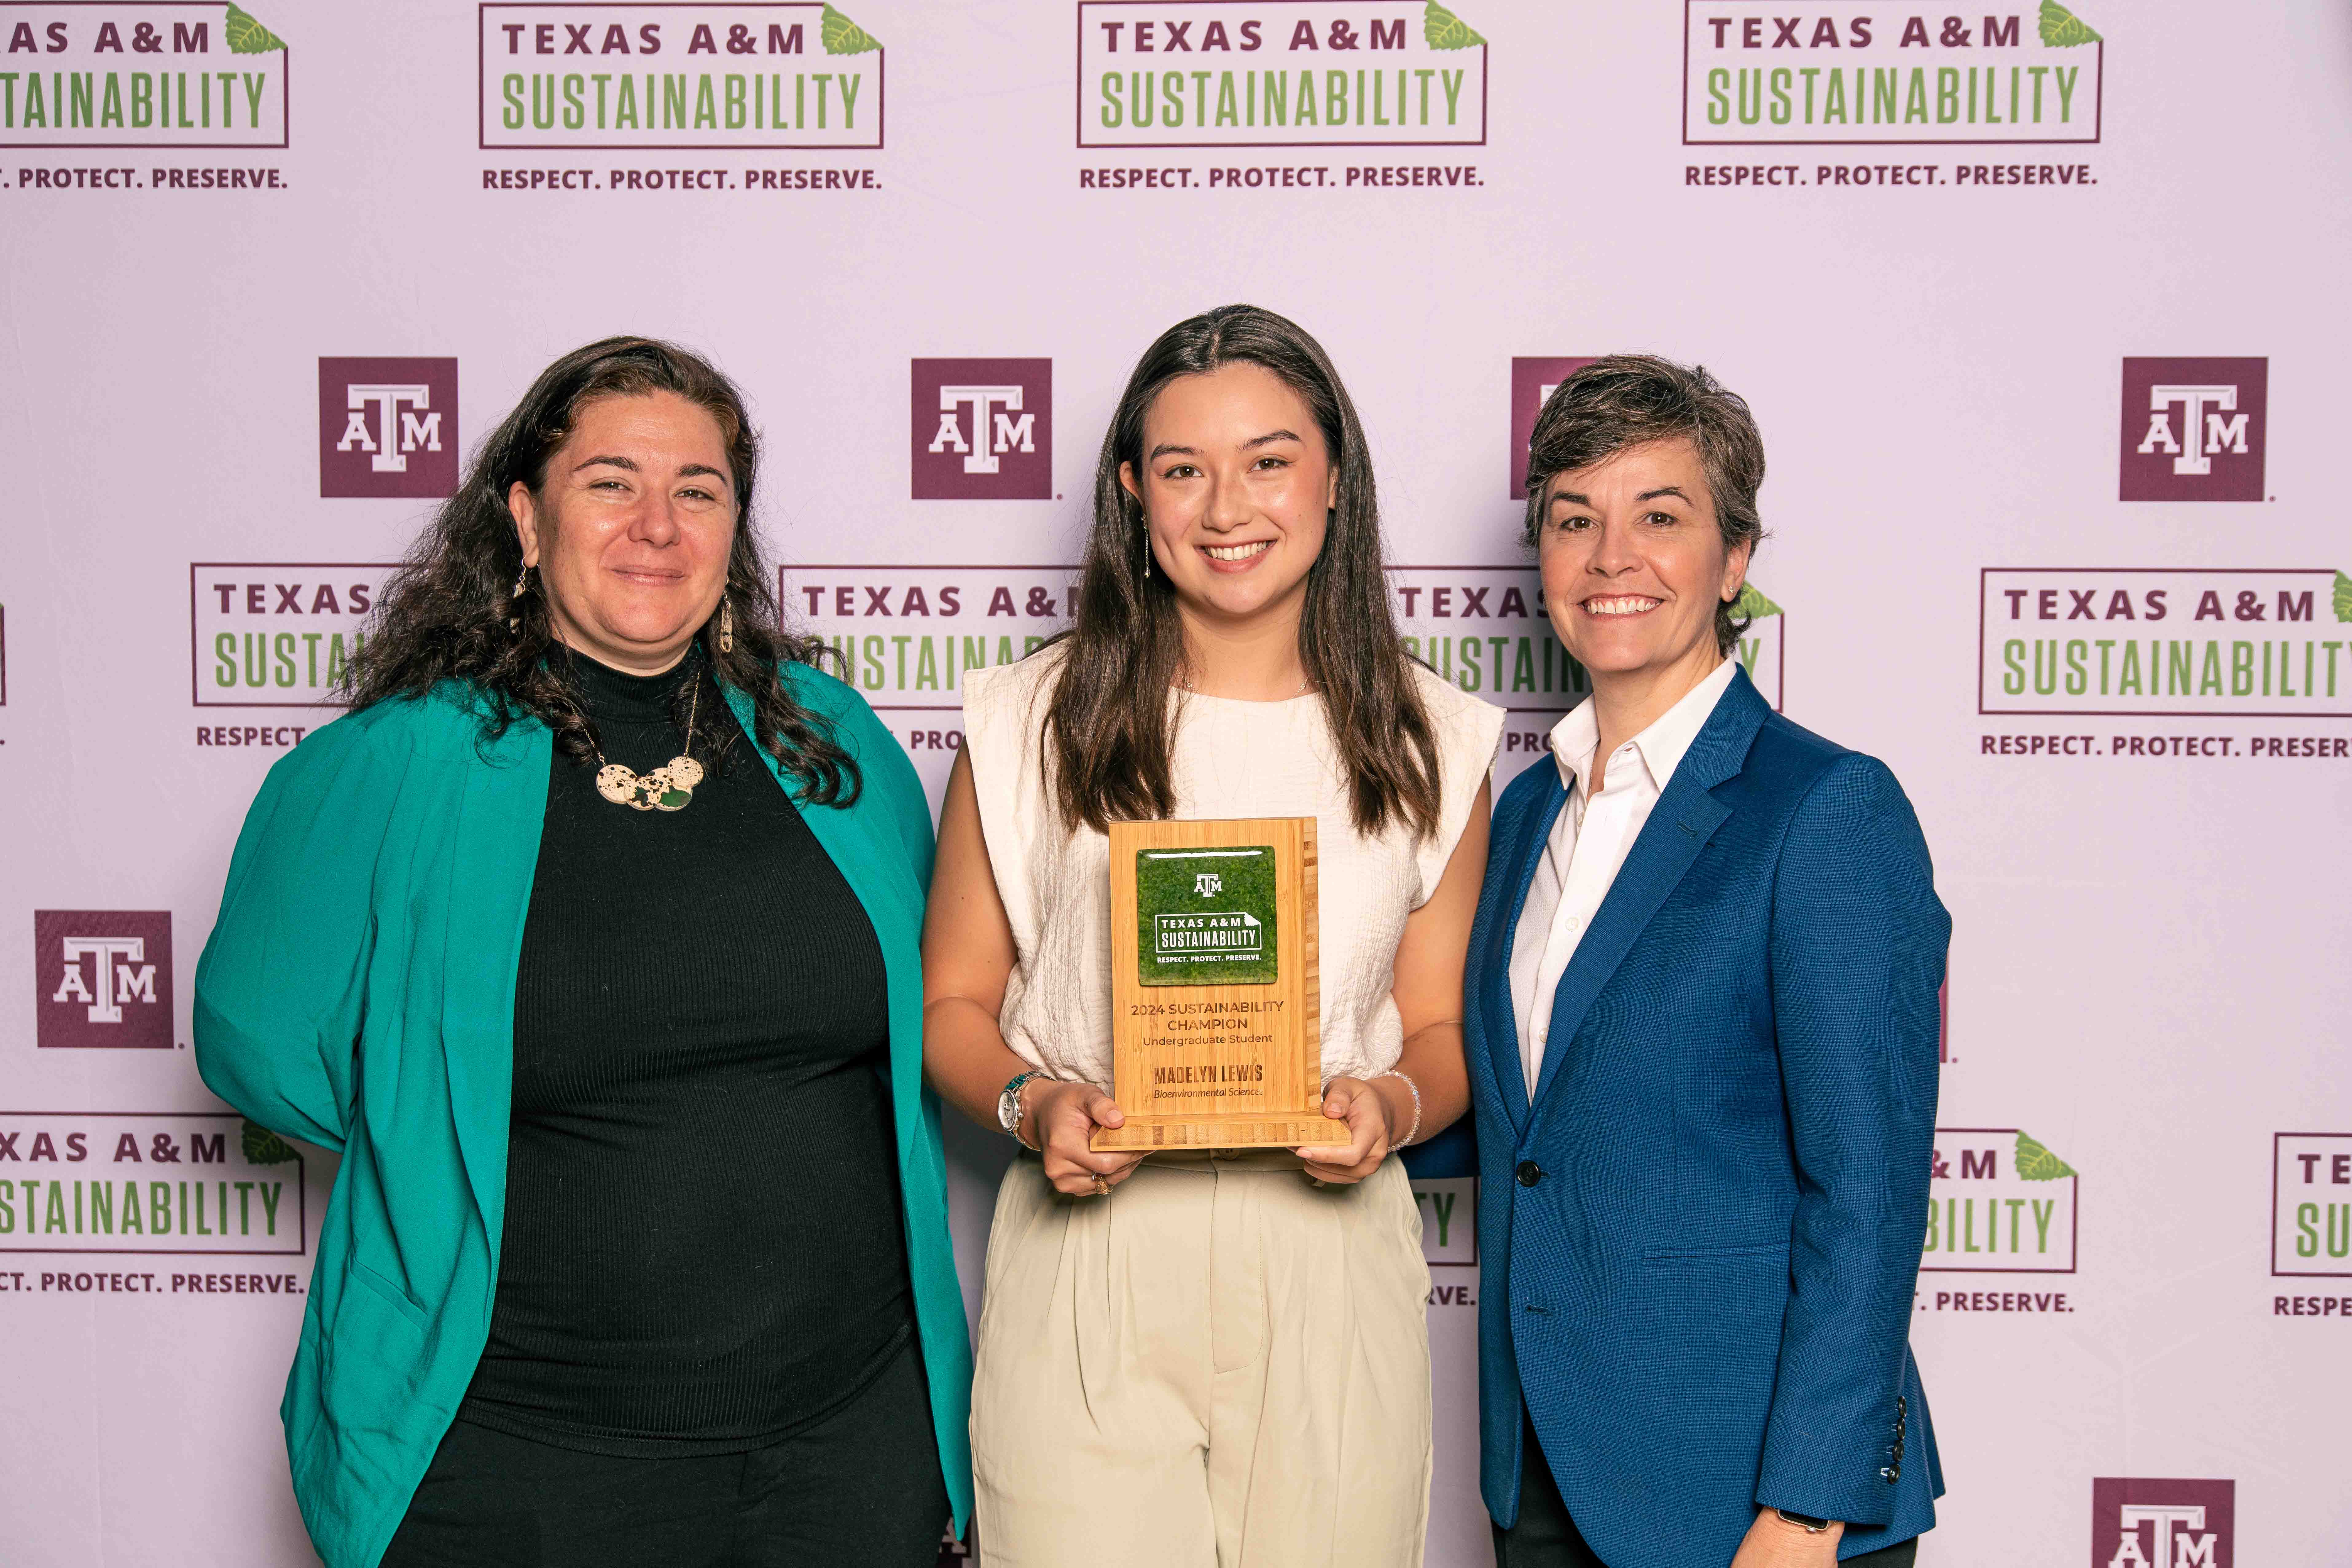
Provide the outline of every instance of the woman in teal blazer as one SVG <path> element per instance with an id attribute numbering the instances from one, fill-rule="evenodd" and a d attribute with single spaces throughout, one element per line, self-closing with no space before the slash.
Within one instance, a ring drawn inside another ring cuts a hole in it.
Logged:
<path id="1" fill-rule="evenodd" d="M 665 343 L 609 339 L 559 360 L 488 442 L 383 604 L 375 634 L 348 684 L 353 710 L 274 766 L 245 824 L 196 984 L 196 1057 L 207 1084 L 258 1123 L 341 1152 L 283 1409 L 297 1500 L 330 1568 L 403 1563 L 929 1563 L 950 1511 L 959 1534 L 969 1511 L 969 1342 L 948 1233 L 937 1103 L 921 1086 L 919 939 L 933 840 L 924 794 L 901 750 L 854 690 L 806 663 L 815 650 L 777 631 L 773 582 L 745 527 L 757 452 L 735 390 L 706 363 Z"/>

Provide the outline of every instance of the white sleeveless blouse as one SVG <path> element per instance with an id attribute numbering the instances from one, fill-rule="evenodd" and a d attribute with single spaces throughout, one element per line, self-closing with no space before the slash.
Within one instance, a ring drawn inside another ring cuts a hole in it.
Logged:
<path id="1" fill-rule="evenodd" d="M 1361 837 L 1353 826 L 1348 790 L 1319 696 L 1258 703 L 1179 693 L 1171 760 L 1178 817 L 1313 816 L 1318 820 L 1322 1068 L 1326 1076 L 1368 1077 L 1395 1066 L 1403 1038 L 1392 990 L 1394 956 L 1409 914 L 1435 891 L 1496 754 L 1504 714 L 1416 664 L 1412 669 L 1437 742 L 1443 794 L 1438 832 L 1423 841 L 1394 822 L 1377 837 Z M 1015 941 L 1017 961 L 999 1017 L 1005 1041 L 1030 1066 L 1060 1079 L 1111 1085 L 1108 837 L 1087 826 L 1066 827 L 1052 802 L 1043 746 L 1045 715 L 1063 656 L 1051 648 L 1013 665 L 968 671 L 963 681 L 965 742 L 992 872 Z"/>

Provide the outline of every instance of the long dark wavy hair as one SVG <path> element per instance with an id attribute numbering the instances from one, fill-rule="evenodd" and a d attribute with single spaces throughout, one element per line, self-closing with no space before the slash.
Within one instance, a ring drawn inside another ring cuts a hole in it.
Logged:
<path id="1" fill-rule="evenodd" d="M 738 511 L 722 604 L 732 608 L 732 649 L 720 648 L 715 612 L 686 656 L 752 698 L 754 743 L 777 759 L 808 802 L 847 805 L 861 788 L 858 770 L 826 721 L 798 703 L 781 677 L 785 663 L 819 664 L 832 653 L 820 639 L 793 635 L 783 626 L 773 578 L 751 524 L 759 445 L 739 389 L 706 360 L 677 345 L 640 337 L 613 337 L 576 349 L 550 365 L 479 448 L 456 493 L 442 506 L 385 588 L 362 652 L 346 669 L 338 689 L 354 711 L 454 682 L 472 688 L 488 740 L 528 715 L 551 728 L 560 753 L 581 763 L 595 757 L 595 740 L 570 680 L 571 652 L 554 635 L 536 574 L 523 574 L 520 543 L 506 498 L 519 481 L 542 500 L 549 461 L 574 428 L 582 407 L 596 398 L 671 393 L 704 408 L 717 422 L 728 450 Z M 709 767 L 721 766 L 731 725 L 699 725 L 694 752 Z M 678 721 L 705 678 L 698 673 L 677 691 Z"/>
<path id="2" fill-rule="evenodd" d="M 1442 786 L 1435 737 L 1391 613 L 1383 575 L 1374 476 L 1358 415 L 1328 356 L 1307 331 L 1279 315 L 1248 305 L 1231 305 L 1181 321 L 1150 344 L 1130 375 L 1103 442 L 1094 489 L 1094 514 L 1071 630 L 1053 641 L 1064 661 L 1045 722 L 1056 803 L 1066 820 L 1104 829 L 1111 819 L 1166 818 L 1177 808 L 1171 776 L 1169 690 L 1183 666 L 1184 649 L 1175 595 L 1164 574 L 1143 574 L 1149 542 L 1142 508 L 1119 481 L 1122 463 L 1142 474 L 1145 414 L 1171 381 L 1239 363 L 1257 364 L 1282 379 L 1312 410 L 1336 475 L 1335 501 L 1322 550 L 1309 570 L 1298 637 L 1305 672 L 1323 696 L 1330 729 L 1349 777 L 1353 824 L 1367 836 L 1397 820 L 1427 836 L 1438 823 Z"/>

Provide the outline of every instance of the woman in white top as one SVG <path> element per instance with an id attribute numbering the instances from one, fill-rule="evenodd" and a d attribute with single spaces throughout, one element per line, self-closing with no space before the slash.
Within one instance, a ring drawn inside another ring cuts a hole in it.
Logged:
<path id="1" fill-rule="evenodd" d="M 1354 408 L 1318 344 L 1283 317 L 1237 305 L 1180 322 L 1148 350 L 1130 378 L 1101 450 L 1090 539 L 1072 631 L 1023 663 L 966 676 L 966 744 L 950 781 L 925 934 L 926 1072 L 948 1100 L 1024 1143 L 1001 1188 L 991 1237 L 972 1416 L 979 1538 L 992 1568 L 1231 1568 L 1330 1563 L 1367 1568 L 1421 1562 L 1430 1464 L 1430 1402 L 1420 1220 L 1395 1151 L 1451 1123 L 1465 1107 L 1461 976 L 1486 847 L 1487 783 L 1502 716 L 1405 656 L 1387 607 L 1372 472 Z M 1122 1119 L 1111 1098 L 1107 823 L 1120 819 L 1313 815 L 1318 818 L 1322 1057 L 1329 1142 L 1288 1152 L 1095 1153 L 1088 1135 Z"/>

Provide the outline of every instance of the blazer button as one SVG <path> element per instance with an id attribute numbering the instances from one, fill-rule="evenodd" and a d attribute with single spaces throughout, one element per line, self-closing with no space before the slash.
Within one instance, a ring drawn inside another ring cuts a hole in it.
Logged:
<path id="1" fill-rule="evenodd" d="M 1545 1173 L 1533 1160 L 1520 1162 L 1516 1170 L 1516 1179 L 1523 1186 L 1532 1187 L 1543 1179 Z"/>

